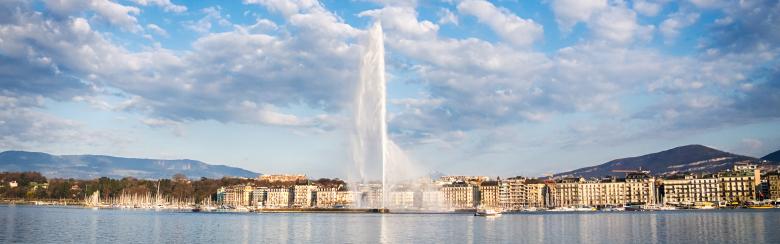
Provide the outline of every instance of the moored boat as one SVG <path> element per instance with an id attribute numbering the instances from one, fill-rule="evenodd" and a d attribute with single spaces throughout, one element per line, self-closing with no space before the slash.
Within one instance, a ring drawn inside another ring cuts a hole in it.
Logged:
<path id="1" fill-rule="evenodd" d="M 758 205 L 751 205 L 747 207 L 750 209 L 770 209 L 774 208 L 774 206 L 767 204 L 762 204 Z"/>
<path id="2" fill-rule="evenodd" d="M 501 214 L 501 212 L 497 210 L 491 209 L 479 209 L 475 212 L 475 216 L 500 216 Z"/>

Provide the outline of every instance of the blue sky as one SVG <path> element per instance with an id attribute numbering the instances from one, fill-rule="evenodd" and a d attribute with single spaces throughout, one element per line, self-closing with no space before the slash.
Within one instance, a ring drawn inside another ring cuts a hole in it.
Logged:
<path id="1" fill-rule="evenodd" d="M 120 0 L 73 0 L 29 1 L 11 0 L 0 3 L 0 149 L 41 151 L 57 154 L 96 154 L 169 159 L 186 158 L 236 166 L 264 173 L 304 173 L 317 177 L 344 177 L 349 171 L 349 108 L 367 26 L 379 20 L 385 32 L 390 135 L 423 170 L 457 174 L 478 174 L 496 176 L 535 176 L 597 164 L 615 158 L 645 154 L 687 144 L 701 144 L 736 153 L 759 157 L 780 148 L 780 17 L 780 4 L 776 1 L 662 0 L 624 1 L 551 0 L 547 1 L 310 1 L 253 0 L 235 1 Z"/>

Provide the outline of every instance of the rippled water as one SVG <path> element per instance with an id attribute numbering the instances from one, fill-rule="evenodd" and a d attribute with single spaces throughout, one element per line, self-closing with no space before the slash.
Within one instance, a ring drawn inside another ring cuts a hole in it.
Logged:
<path id="1" fill-rule="evenodd" d="M 581 213 L 506 214 L 500 217 L 476 217 L 466 214 L 344 214 L 322 213 L 191 213 L 132 210 L 95 210 L 78 208 L 39 207 L 31 206 L 0 206 L 0 243 L 256 243 L 260 242 L 287 243 L 411 243 L 509 243 L 727 243 L 780 243 L 780 210 L 675 211 L 671 212 Z"/>

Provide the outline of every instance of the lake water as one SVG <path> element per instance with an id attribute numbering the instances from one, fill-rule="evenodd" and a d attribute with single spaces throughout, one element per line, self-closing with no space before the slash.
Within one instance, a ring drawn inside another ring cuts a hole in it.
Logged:
<path id="1" fill-rule="evenodd" d="M 0 243 L 261 243 L 500 243 L 730 243 L 780 243 L 780 210 L 741 210 L 642 212 L 505 214 L 499 217 L 477 217 L 467 214 L 367 214 L 301 213 L 205 213 L 159 212 L 140 210 L 97 210 L 78 208 L 22 206 L 0 206 Z"/>

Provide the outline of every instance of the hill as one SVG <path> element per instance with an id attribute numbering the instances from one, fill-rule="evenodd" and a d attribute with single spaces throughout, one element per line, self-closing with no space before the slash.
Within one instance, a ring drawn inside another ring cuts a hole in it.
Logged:
<path id="1" fill-rule="evenodd" d="M 760 159 L 764 160 L 776 162 L 780 162 L 780 150 L 778 150 L 763 157 Z"/>
<path id="2" fill-rule="evenodd" d="M 617 159 L 598 165 L 561 173 L 555 175 L 556 177 L 571 176 L 593 177 L 614 176 L 623 176 L 625 173 L 611 172 L 614 170 L 635 170 L 640 168 L 643 170 L 648 170 L 655 175 L 667 175 L 685 172 L 699 173 L 708 172 L 713 173 L 721 170 L 730 169 L 736 162 L 755 161 L 756 159 L 751 157 L 729 153 L 701 145 L 687 145 L 663 151 L 635 157 Z"/>
<path id="3" fill-rule="evenodd" d="M 190 178 L 198 178 L 202 177 L 213 178 L 220 178 L 224 176 L 249 177 L 257 177 L 257 173 L 239 168 L 222 165 L 211 165 L 200 161 L 184 159 L 180 160 L 170 160 L 127 158 L 99 155 L 64 155 L 60 156 L 37 152 L 15 151 L 0 152 L 0 171 L 37 171 L 49 178 L 65 178 L 88 179 L 101 177 L 120 178 L 129 176 L 142 179 L 149 179 L 170 178 L 173 174 L 181 173 Z"/>

